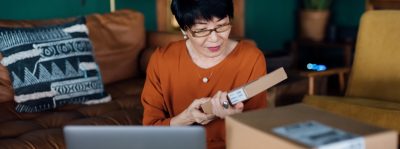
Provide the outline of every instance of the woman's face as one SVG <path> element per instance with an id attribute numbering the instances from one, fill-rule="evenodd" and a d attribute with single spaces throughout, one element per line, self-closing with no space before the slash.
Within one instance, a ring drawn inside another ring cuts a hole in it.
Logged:
<path id="1" fill-rule="evenodd" d="M 188 39 L 196 52 L 200 56 L 208 58 L 214 58 L 219 56 L 227 50 L 227 43 L 231 28 L 229 16 L 221 19 L 214 17 L 211 21 L 197 20 L 195 25 L 193 25 L 190 29 L 186 30 L 186 34 L 188 35 L 189 39 Z M 212 31 L 206 31 L 208 30 L 214 30 Z"/>

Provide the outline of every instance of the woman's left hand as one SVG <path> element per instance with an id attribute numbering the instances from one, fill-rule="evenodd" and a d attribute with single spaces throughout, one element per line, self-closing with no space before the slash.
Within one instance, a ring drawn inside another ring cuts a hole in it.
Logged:
<path id="1" fill-rule="evenodd" d="M 224 107 L 223 104 L 224 102 L 228 102 L 227 96 L 227 92 L 218 91 L 211 99 L 212 105 L 213 105 L 212 110 L 213 112 L 217 117 L 224 118 L 227 116 L 238 113 L 240 113 L 243 111 L 243 107 L 244 107 L 243 103 L 241 102 L 238 103 L 233 106 L 229 105 Z"/>

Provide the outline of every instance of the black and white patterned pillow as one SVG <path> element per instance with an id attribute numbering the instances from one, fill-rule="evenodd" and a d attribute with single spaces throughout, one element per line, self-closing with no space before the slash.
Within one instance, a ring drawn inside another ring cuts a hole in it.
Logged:
<path id="1" fill-rule="evenodd" d="M 88 28 L 86 27 L 84 18 L 80 18 L 73 22 L 60 25 L 32 28 L 0 28 L 0 52 L 2 55 L 1 64 L 7 67 L 15 93 L 14 100 L 17 102 L 16 111 L 21 112 L 38 112 L 56 108 L 66 104 L 91 104 L 107 102 L 112 99 L 104 90 L 99 68 L 94 59 L 91 42 L 88 37 Z"/>

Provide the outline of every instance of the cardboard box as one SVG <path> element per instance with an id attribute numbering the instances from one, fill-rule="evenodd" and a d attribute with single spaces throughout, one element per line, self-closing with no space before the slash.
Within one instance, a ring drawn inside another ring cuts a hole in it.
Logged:
<path id="1" fill-rule="evenodd" d="M 261 77 L 256 80 L 246 84 L 233 90 L 228 93 L 228 101 L 230 105 L 234 105 L 237 103 L 242 102 L 264 91 L 273 86 L 286 79 L 287 79 L 287 75 L 283 68 L 284 67 L 281 67 L 276 70 Z M 201 105 L 201 106 L 204 113 L 212 114 L 212 106 L 211 102 L 207 102 Z"/>
<path id="2" fill-rule="evenodd" d="M 227 149 L 243 149 L 247 148 L 256 149 L 263 149 L 267 148 L 276 149 L 300 149 L 307 148 L 330 149 L 359 149 L 363 148 L 372 149 L 396 149 L 398 146 L 398 135 L 396 131 L 381 128 L 329 113 L 304 104 L 297 104 L 288 106 L 270 109 L 266 109 L 247 112 L 227 117 L 225 122 L 226 128 L 226 137 Z"/>

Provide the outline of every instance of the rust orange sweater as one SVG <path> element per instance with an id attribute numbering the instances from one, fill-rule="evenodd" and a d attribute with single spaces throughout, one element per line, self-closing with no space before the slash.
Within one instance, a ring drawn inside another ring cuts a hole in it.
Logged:
<path id="1" fill-rule="evenodd" d="M 218 90 L 225 91 L 229 91 L 248 82 L 255 80 L 266 73 L 266 63 L 263 53 L 251 43 L 244 41 L 240 41 L 232 52 L 222 61 L 218 64 L 208 69 L 203 69 L 197 66 L 192 60 L 188 52 L 184 40 L 172 43 L 165 48 L 157 49 L 153 54 L 148 65 L 146 80 L 141 99 L 144 108 L 143 125 L 169 125 L 171 118 L 177 115 L 186 109 L 191 104 L 194 99 L 205 97 L 212 97 Z M 217 119 L 204 126 L 206 130 L 208 148 L 225 148 L 225 128 L 223 119 Z M 244 102 L 244 111 L 266 107 L 266 93 L 264 92 Z M 205 83 L 201 82 L 203 77 L 209 77 L 209 82 Z"/>

